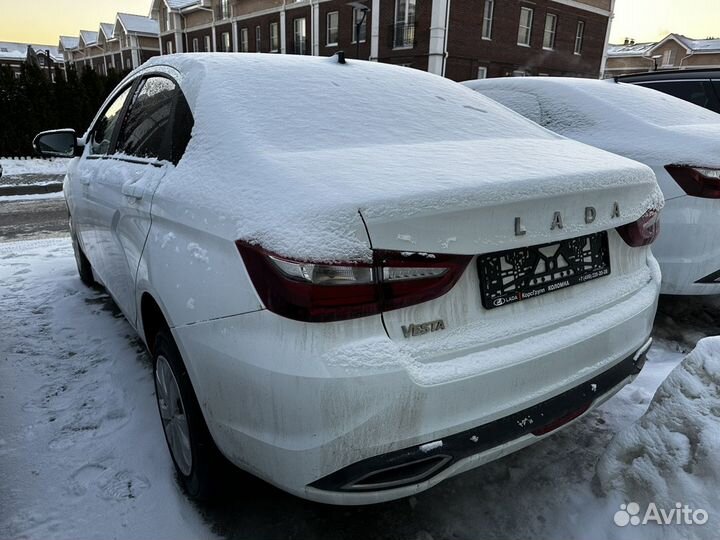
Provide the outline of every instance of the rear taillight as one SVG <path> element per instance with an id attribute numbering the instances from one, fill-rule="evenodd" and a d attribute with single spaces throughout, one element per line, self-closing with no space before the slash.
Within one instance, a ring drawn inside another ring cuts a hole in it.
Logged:
<path id="1" fill-rule="evenodd" d="M 617 228 L 618 233 L 629 246 L 634 247 L 640 247 L 652 244 L 658 236 L 660 229 L 659 212 L 652 208 L 636 221 Z"/>
<path id="2" fill-rule="evenodd" d="M 720 198 L 720 169 L 687 166 L 681 165 L 667 165 L 665 169 L 688 195 L 703 198 Z"/>
<path id="3" fill-rule="evenodd" d="M 441 296 L 451 289 L 460 277 L 472 258 L 468 256 L 414 254 L 406 256 L 397 252 L 374 251 L 373 264 L 347 263 L 319 263 L 296 261 L 270 253 L 257 246 L 239 240 L 236 244 L 257 292 L 267 309 L 284 317 L 305 322 L 320 322 L 344 320 L 367 316 L 424 302 Z"/>

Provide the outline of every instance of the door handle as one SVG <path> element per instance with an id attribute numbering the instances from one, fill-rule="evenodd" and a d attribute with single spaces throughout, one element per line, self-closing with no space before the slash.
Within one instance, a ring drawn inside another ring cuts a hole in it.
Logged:
<path id="1" fill-rule="evenodd" d="M 144 188 L 136 185 L 132 183 L 127 183 L 122 186 L 122 194 L 127 197 L 138 200 L 141 200 L 143 197 L 145 192 Z"/>

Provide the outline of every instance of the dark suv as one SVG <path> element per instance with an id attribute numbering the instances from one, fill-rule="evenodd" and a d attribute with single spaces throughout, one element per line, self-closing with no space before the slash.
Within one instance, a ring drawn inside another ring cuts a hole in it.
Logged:
<path id="1" fill-rule="evenodd" d="M 618 82 L 635 84 L 657 90 L 714 111 L 720 113 L 720 69 L 712 69 L 708 70 L 680 70 L 658 71 L 634 75 L 621 76 L 616 78 Z"/>

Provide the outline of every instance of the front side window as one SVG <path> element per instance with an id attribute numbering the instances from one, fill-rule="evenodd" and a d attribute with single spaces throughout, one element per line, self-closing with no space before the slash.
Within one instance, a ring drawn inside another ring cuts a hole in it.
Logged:
<path id="1" fill-rule="evenodd" d="M 396 0 L 395 11 L 394 38 L 394 48 L 411 47 L 414 45 L 415 37 L 415 0 Z"/>
<path id="2" fill-rule="evenodd" d="M 231 52 L 231 44 L 230 33 L 225 31 L 222 35 L 223 52 Z"/>
<path id="3" fill-rule="evenodd" d="M 126 88 L 108 107 L 103 114 L 98 120 L 93 128 L 90 147 L 90 154 L 95 155 L 105 155 L 109 151 L 115 129 L 119 122 L 122 110 L 130 92 L 130 88 Z"/>
<path id="4" fill-rule="evenodd" d="M 171 160 L 170 120 L 177 88 L 175 83 L 169 79 L 162 77 L 152 77 L 143 81 L 138 88 L 128 110 L 125 120 L 121 128 L 117 143 L 117 152 L 131 156 L 164 160 Z"/>
<path id="5" fill-rule="evenodd" d="M 584 36 L 584 31 L 585 25 L 584 21 L 578 21 L 576 32 L 575 44 L 574 49 L 574 54 L 580 55 L 582 52 Z"/>
<path id="6" fill-rule="evenodd" d="M 485 0 L 483 17 L 482 38 L 488 40 L 492 39 L 492 32 L 494 13 L 494 0 Z"/>
<path id="7" fill-rule="evenodd" d="M 306 54 L 306 18 L 299 18 L 294 20 L 294 50 L 295 54 Z"/>
<path id="8" fill-rule="evenodd" d="M 276 21 L 270 24 L 270 52 L 278 52 L 280 47 L 279 30 L 279 25 Z"/>
<path id="9" fill-rule="evenodd" d="M 553 14 L 547 14 L 546 16 L 544 33 L 543 44 L 543 48 L 550 50 L 554 49 L 555 45 L 557 22 L 557 16 Z"/>
<path id="10" fill-rule="evenodd" d="M 353 8 L 353 17 L 352 40 L 353 43 L 357 43 L 358 39 L 358 26 L 359 28 L 359 42 L 366 42 L 367 30 L 367 11 L 359 8 Z"/>
<path id="11" fill-rule="evenodd" d="M 524 46 L 530 46 L 534 13 L 533 9 L 525 7 L 521 7 L 517 44 Z"/>
<path id="12" fill-rule="evenodd" d="M 338 34 L 339 16 L 339 12 L 335 11 L 327 13 L 326 36 L 326 46 L 336 46 L 338 43 Z"/>
<path id="13" fill-rule="evenodd" d="M 249 52 L 249 44 L 248 29 L 243 27 L 240 31 L 240 51 L 243 52 Z"/>

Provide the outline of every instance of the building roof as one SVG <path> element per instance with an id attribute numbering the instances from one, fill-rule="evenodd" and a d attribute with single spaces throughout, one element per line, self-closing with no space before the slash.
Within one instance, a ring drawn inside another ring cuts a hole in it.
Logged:
<path id="1" fill-rule="evenodd" d="M 50 50 L 50 56 L 55 63 L 64 63 L 64 58 L 59 52 L 57 46 L 10 42 L 0 42 L 0 59 L 5 60 L 15 60 L 19 62 L 25 61 L 27 58 L 27 49 L 30 45 L 36 54 L 44 53 L 46 50 Z"/>
<path id="2" fill-rule="evenodd" d="M 175 9 L 180 10 L 193 6 L 201 4 L 201 0 L 165 0 L 166 5 L 171 9 Z"/>
<path id="3" fill-rule="evenodd" d="M 60 36 L 60 40 L 59 42 L 62 48 L 66 50 L 70 49 L 77 48 L 79 44 L 79 38 L 75 36 Z"/>
<path id="4" fill-rule="evenodd" d="M 609 45 L 607 53 L 609 57 L 628 57 L 649 56 L 653 50 L 659 47 L 669 41 L 675 41 L 682 46 L 686 48 L 689 53 L 694 54 L 701 54 L 720 53 L 720 39 L 692 39 L 680 34 L 671 33 L 659 42 L 651 43 L 635 43 L 619 45 Z"/>
<path id="5" fill-rule="evenodd" d="M 146 16 L 122 13 L 117 13 L 117 19 L 123 27 L 127 33 L 134 33 L 157 37 L 159 34 L 159 26 L 158 21 Z"/>
<path id="6" fill-rule="evenodd" d="M 642 56 L 654 47 L 657 43 L 632 43 L 634 44 L 620 45 L 616 45 L 610 44 L 608 48 L 608 56 L 615 57 Z"/>
<path id="7" fill-rule="evenodd" d="M 105 36 L 106 39 L 112 39 L 114 36 L 114 32 L 115 26 L 114 24 L 106 23 L 100 23 L 100 29 Z"/>
<path id="8" fill-rule="evenodd" d="M 720 39 L 704 39 L 698 40 L 689 38 L 685 36 L 677 34 L 672 34 L 675 38 L 685 45 L 690 51 L 697 53 L 720 53 Z"/>
<path id="9" fill-rule="evenodd" d="M 81 30 L 80 33 L 80 39 L 82 43 L 86 46 L 93 45 L 97 43 L 98 36 L 98 32 L 93 31 Z"/>

